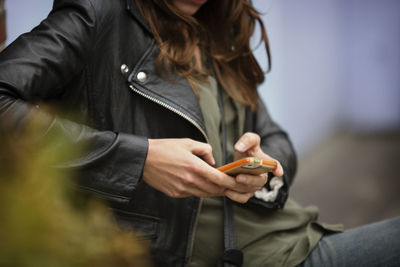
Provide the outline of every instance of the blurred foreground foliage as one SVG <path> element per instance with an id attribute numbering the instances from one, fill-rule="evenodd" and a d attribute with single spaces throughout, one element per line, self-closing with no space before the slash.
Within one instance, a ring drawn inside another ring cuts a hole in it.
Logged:
<path id="1" fill-rule="evenodd" d="M 60 136 L 48 134 L 38 142 L 36 131 L 39 124 L 32 121 L 23 130 L 9 131 L 0 126 L 0 261 L 0 266 L 38 266 L 42 267 L 85 266 L 152 266 L 147 248 L 136 239 L 133 233 L 125 231 L 116 227 L 111 213 L 105 204 L 101 203 L 97 200 L 85 198 L 74 189 L 73 178 L 73 173 L 64 171 L 54 167 L 58 163 L 78 155 L 81 149 L 71 145 L 62 144 L 65 140 Z"/>

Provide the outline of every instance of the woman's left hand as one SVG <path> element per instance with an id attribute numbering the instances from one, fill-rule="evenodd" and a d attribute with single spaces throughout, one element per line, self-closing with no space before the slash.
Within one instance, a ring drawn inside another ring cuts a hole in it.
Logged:
<path id="1" fill-rule="evenodd" d="M 273 161 L 277 162 L 277 168 L 272 172 L 275 176 L 279 177 L 283 176 L 283 168 L 279 162 L 268 155 L 264 153 L 260 147 L 260 137 L 257 133 L 247 132 L 237 141 L 234 147 L 235 151 L 235 160 L 246 157 L 255 157 L 266 160 Z M 237 185 L 234 190 L 228 189 L 225 191 L 225 195 L 229 198 L 239 199 L 241 200 L 237 202 L 245 203 L 253 196 L 255 192 L 263 187 L 267 181 L 267 174 L 256 175 L 240 174 L 236 176 Z"/>

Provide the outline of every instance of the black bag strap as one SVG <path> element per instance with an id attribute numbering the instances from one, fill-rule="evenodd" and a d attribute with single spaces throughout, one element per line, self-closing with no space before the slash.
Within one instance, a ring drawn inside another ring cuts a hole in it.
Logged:
<path id="1" fill-rule="evenodd" d="M 222 256 L 220 260 L 223 267 L 238 267 L 242 266 L 243 262 L 243 254 L 240 250 L 236 249 L 236 235 L 234 221 L 234 215 L 233 204 L 231 200 L 226 197 L 224 197 L 224 247 L 224 251 Z M 224 109 L 222 94 L 222 90 L 220 86 L 218 86 L 218 102 L 220 107 L 221 113 L 222 150 L 223 152 L 223 163 L 226 164 L 227 159 L 226 136 L 225 114 Z"/>
<path id="2" fill-rule="evenodd" d="M 243 262 L 243 254 L 241 250 L 236 249 L 236 235 L 234 221 L 234 214 L 232 201 L 226 197 L 224 197 L 224 252 L 221 260 L 223 264 L 223 267 L 237 267 L 242 266 Z"/>

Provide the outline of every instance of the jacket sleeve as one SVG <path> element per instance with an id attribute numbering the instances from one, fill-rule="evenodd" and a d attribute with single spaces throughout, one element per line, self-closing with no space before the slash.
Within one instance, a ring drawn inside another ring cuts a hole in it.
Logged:
<path id="1" fill-rule="evenodd" d="M 251 202 L 256 203 L 269 208 L 283 208 L 288 196 L 289 187 L 293 182 L 297 167 L 297 157 L 292 144 L 287 133 L 280 128 L 278 124 L 273 121 L 261 99 L 260 98 L 258 105 L 258 111 L 253 114 L 252 121 L 254 132 L 260 136 L 261 140 L 261 148 L 265 154 L 266 153 L 280 162 L 284 170 L 283 185 L 279 190 L 277 197 L 274 202 L 266 202 L 255 197 L 251 198 Z"/>
<path id="2" fill-rule="evenodd" d="M 55 0 L 54 6 L 48 17 L 38 26 L 29 33 L 23 34 L 0 54 L 0 120 L 2 127 L 7 127 L 7 131 L 22 131 L 31 117 L 39 118 L 42 126 L 35 132 L 35 136 L 42 136 L 42 141 L 46 139 L 46 135 L 57 133 L 70 145 L 75 146 L 85 145 L 88 149 L 79 157 L 63 163 L 60 167 L 70 169 L 79 169 L 79 186 L 113 200 L 125 202 L 129 200 L 140 179 L 147 153 L 148 143 L 146 138 L 127 134 L 117 133 L 109 131 L 98 131 L 87 126 L 46 113 L 32 104 L 39 100 L 45 101 L 62 97 L 65 86 L 75 75 L 80 75 L 87 64 L 91 49 L 95 44 L 99 18 L 89 0 Z"/>

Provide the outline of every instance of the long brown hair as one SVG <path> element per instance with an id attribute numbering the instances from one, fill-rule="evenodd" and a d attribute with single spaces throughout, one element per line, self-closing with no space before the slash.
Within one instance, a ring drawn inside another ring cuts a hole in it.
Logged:
<path id="1" fill-rule="evenodd" d="M 261 39 L 264 43 L 268 58 L 268 71 L 271 67 L 269 44 L 264 25 L 258 13 L 247 0 L 210 0 L 200 8 L 194 16 L 188 16 L 183 14 L 172 4 L 172 0 L 136 0 L 139 9 L 147 21 L 160 48 L 160 53 L 157 60 L 157 68 L 168 73 L 176 73 L 188 79 L 193 86 L 193 81 L 202 80 L 207 74 L 197 68 L 198 64 L 195 54 L 196 47 L 199 46 L 208 59 L 215 75 L 222 88 L 234 99 L 248 106 L 253 110 L 256 109 L 258 100 L 257 85 L 264 81 L 264 72 L 255 59 L 250 46 L 250 38 L 253 34 L 256 22 L 260 23 Z"/>

